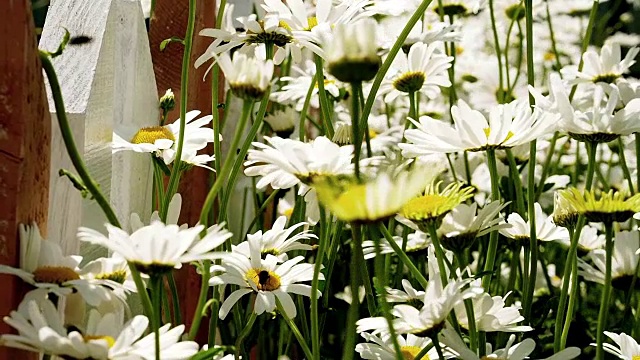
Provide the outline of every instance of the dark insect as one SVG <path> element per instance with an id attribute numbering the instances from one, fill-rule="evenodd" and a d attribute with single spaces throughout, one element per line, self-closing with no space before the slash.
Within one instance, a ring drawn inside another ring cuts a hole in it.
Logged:
<path id="1" fill-rule="evenodd" d="M 89 36 L 83 35 L 79 35 L 77 36 L 71 37 L 68 44 L 71 45 L 81 45 L 89 43 L 89 42 L 93 41 L 93 38 Z"/>

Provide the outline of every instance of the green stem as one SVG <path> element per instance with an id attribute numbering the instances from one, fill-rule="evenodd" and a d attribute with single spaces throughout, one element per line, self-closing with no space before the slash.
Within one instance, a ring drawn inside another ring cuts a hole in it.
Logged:
<path id="1" fill-rule="evenodd" d="M 194 340 L 197 335 L 202 320 L 204 307 L 206 303 L 209 288 L 210 270 L 210 263 L 205 261 L 202 271 L 201 286 L 197 305 L 193 317 L 189 331 L 188 335 L 188 339 Z M 217 316 L 217 314 L 212 314 L 212 316 Z"/>
<path id="2" fill-rule="evenodd" d="M 606 241 L 605 249 L 606 253 L 605 272 L 605 280 L 598 319 L 596 339 L 596 360 L 604 360 L 604 351 L 603 347 L 604 339 L 604 332 L 606 328 L 609 310 L 609 305 L 612 287 L 611 280 L 612 282 L 612 259 L 614 247 L 613 236 L 613 226 L 612 222 L 604 222 Z"/>
<path id="3" fill-rule="evenodd" d="M 160 211 L 160 217 L 164 222 L 166 220 L 168 205 L 176 191 L 179 183 L 181 172 L 181 157 L 183 150 L 185 129 L 186 125 L 186 113 L 188 97 L 188 92 L 189 70 L 191 66 L 191 57 L 193 42 L 193 36 L 195 27 L 196 7 L 196 0 L 189 0 L 189 14 L 186 33 L 184 40 L 183 39 L 184 48 L 181 77 L 180 100 L 180 127 L 177 147 L 174 162 L 169 180 L 165 199 Z"/>
<path id="4" fill-rule="evenodd" d="M 352 242 L 354 254 L 353 252 L 354 257 L 352 261 L 355 261 L 358 270 L 361 278 L 362 284 L 365 289 L 367 307 L 370 315 L 374 317 L 377 312 L 375 299 L 373 295 L 373 291 L 367 266 L 364 256 L 362 246 L 362 238 L 361 225 L 353 223 L 351 224 L 353 236 Z M 358 292 L 353 294 L 358 294 Z"/>
<path id="5" fill-rule="evenodd" d="M 219 154 L 221 154 L 221 145 L 219 136 L 221 132 L 221 120 L 218 106 L 219 98 L 219 82 L 220 78 L 219 73 L 219 66 L 217 62 L 215 62 L 212 71 L 212 88 L 211 109 L 213 116 L 214 146 L 214 152 L 215 156 L 214 167 L 217 174 L 220 170 L 221 166 L 221 160 Z M 217 13 L 215 27 L 220 29 L 223 19 L 227 0 L 221 0 Z M 227 100 L 225 106 L 230 103 Z"/>
<path id="6" fill-rule="evenodd" d="M 442 288 L 446 287 L 448 283 L 448 278 L 446 268 L 444 263 L 445 259 L 445 253 L 440 242 L 439 238 L 437 234 L 437 224 L 434 222 L 430 222 L 427 227 L 428 232 L 432 242 L 434 245 L 435 251 L 438 267 L 440 274 L 440 278 L 442 282 Z"/>
<path id="7" fill-rule="evenodd" d="M 585 35 L 583 39 L 581 50 L 582 55 L 587 51 L 588 46 L 590 42 L 594 26 L 595 19 L 596 19 L 599 0 L 594 0 L 592 6 L 590 13 Z M 569 100 L 570 102 L 573 98 L 577 89 L 577 84 L 573 85 L 569 95 Z M 584 60 L 583 56 L 581 56 L 578 66 L 578 71 L 582 71 L 584 64 Z"/>
<path id="8" fill-rule="evenodd" d="M 256 214 L 247 228 L 247 232 L 245 234 L 240 240 L 243 241 L 247 238 L 248 233 L 252 232 L 252 229 L 254 225 L 260 217 L 261 214 L 263 214 L 269 204 L 271 204 L 276 197 L 280 191 L 282 189 L 276 189 L 272 191 L 272 193 L 265 200 L 260 207 L 256 212 Z M 245 227 L 240 227 L 243 228 Z"/>
<path id="9" fill-rule="evenodd" d="M 419 269 L 415 266 L 411 260 L 406 254 L 398 245 L 394 240 L 392 236 L 387 229 L 382 223 L 379 223 L 379 229 L 382 234 L 386 240 L 393 249 L 400 260 L 409 270 L 413 276 L 420 284 L 425 290 L 427 286 L 427 280 Z"/>
<path id="10" fill-rule="evenodd" d="M 309 88 L 305 97 L 305 100 L 301 112 L 300 116 L 299 129 L 299 140 L 304 142 L 306 135 L 305 122 L 310 104 L 311 96 L 312 98 L 313 91 L 318 80 L 317 75 L 315 75 L 312 80 L 310 84 Z M 324 83 L 323 86 L 324 88 Z"/>
<path id="11" fill-rule="evenodd" d="M 258 315 L 251 309 L 251 313 L 244 328 L 238 336 L 236 340 L 235 347 L 235 359 L 240 360 L 240 355 L 242 351 L 243 347 L 243 343 L 244 339 L 248 336 L 253 328 L 253 325 Z M 216 315 L 211 315 L 214 316 Z"/>
<path id="12" fill-rule="evenodd" d="M 438 335 L 437 333 L 431 337 L 432 342 L 435 348 L 438 355 L 438 359 L 446 359 L 444 355 L 440 344 L 438 339 Z"/>
<path id="13" fill-rule="evenodd" d="M 398 342 L 396 332 L 393 326 L 393 321 L 391 315 L 391 309 L 386 298 L 387 294 L 386 289 L 387 283 L 387 279 L 384 268 L 384 260 L 381 252 L 380 239 L 375 226 L 371 226 L 369 229 L 374 242 L 376 256 L 374 261 L 374 265 L 376 277 L 375 282 L 383 317 L 384 317 L 387 323 L 390 338 L 391 338 L 395 354 L 396 360 L 402 360 L 405 358 L 402 354 L 401 348 Z"/>
<path id="14" fill-rule="evenodd" d="M 490 234 L 489 242 L 484 270 L 485 274 L 482 279 L 482 285 L 484 289 L 489 289 L 494 270 L 496 254 L 497 254 L 498 240 L 498 230 L 493 230 Z M 494 149 L 488 149 L 486 151 L 491 182 L 491 195 L 492 201 L 500 200 L 499 185 L 499 181 L 496 158 Z"/>
<path id="15" fill-rule="evenodd" d="M 361 122 L 360 124 L 362 129 L 365 125 L 376 99 L 377 93 L 385 76 L 392 64 L 394 59 L 399 51 L 400 51 L 405 41 L 417 22 L 418 22 L 432 1 L 433 0 L 423 0 L 408 21 L 393 45 L 390 50 L 385 60 L 377 73 L 370 90 L 362 112 Z M 358 141 L 362 141 L 361 137 Z"/>
<path id="16" fill-rule="evenodd" d="M 253 106 L 252 101 L 244 101 L 242 114 L 233 139 L 226 156 L 222 169 L 218 175 L 205 200 L 200 216 L 200 224 L 208 224 L 208 215 L 218 192 L 222 187 L 224 182 L 229 176 L 235 151 L 240 141 L 240 139 L 243 135 L 244 129 Z"/>
<path id="17" fill-rule="evenodd" d="M 327 219 L 324 208 L 320 205 L 320 226 L 321 232 L 315 260 L 313 277 L 312 279 L 310 300 L 311 304 L 310 309 L 312 341 L 313 356 L 309 359 L 320 360 L 320 336 L 318 310 L 318 295 L 319 277 L 323 264 L 324 256 L 327 250 L 329 243 L 329 237 L 330 233 L 328 227 L 331 218 Z"/>
<path id="18" fill-rule="evenodd" d="M 180 309 L 180 304 L 177 287 L 173 272 L 170 272 L 167 276 L 167 278 L 172 296 L 172 300 L 174 317 L 174 324 L 182 324 L 182 321 Z"/>
<path id="19" fill-rule="evenodd" d="M 494 0 L 489 0 L 489 7 L 491 23 L 492 30 L 494 41 L 494 45 L 498 64 L 499 78 L 499 89 L 498 94 L 503 96 L 497 99 L 499 103 L 504 103 L 504 85 L 503 74 L 502 55 L 501 50 L 496 23 L 494 8 Z"/>
<path id="20" fill-rule="evenodd" d="M 352 125 L 352 136 L 354 148 L 354 158 L 355 174 L 356 178 L 360 179 L 360 158 L 362 142 L 362 138 L 359 131 L 360 125 L 358 120 L 359 116 L 360 106 L 358 98 L 358 90 L 362 83 L 352 83 L 351 85 L 352 95 L 351 93 L 352 105 L 351 109 Z"/>
<path id="21" fill-rule="evenodd" d="M 514 183 L 516 202 L 516 207 L 517 211 L 521 216 L 525 216 L 525 205 L 520 174 L 511 149 L 506 149 L 507 158 L 511 175 L 511 179 Z"/>
<path id="22" fill-rule="evenodd" d="M 553 28 L 551 16 L 549 8 L 549 3 L 547 0 L 545 3 L 546 6 L 546 10 L 547 22 L 550 35 L 550 39 L 553 53 L 554 53 L 555 60 L 556 66 L 556 70 L 559 71 L 562 67 L 560 60 L 560 55 L 557 49 L 557 44 L 555 38 L 554 30 Z"/>
<path id="23" fill-rule="evenodd" d="M 549 144 L 549 146 L 543 166 L 539 184 L 536 190 L 535 197 L 536 201 L 541 196 L 547 177 L 549 173 L 550 165 L 554 154 L 556 150 L 556 146 L 557 140 L 560 132 L 556 131 L 553 136 Z"/>
<path id="24" fill-rule="evenodd" d="M 55 70 L 52 64 L 48 53 L 39 50 L 39 56 L 44 70 L 49 82 L 56 112 L 56 116 L 65 146 L 70 159 L 80 178 L 89 192 L 101 208 L 110 223 L 115 227 L 122 228 L 114 212 L 109 203 L 101 192 L 98 184 L 92 179 L 76 146 L 72 131 L 69 124 L 60 86 Z"/>
<path id="25" fill-rule="evenodd" d="M 287 316 L 279 300 L 276 297 L 276 302 L 278 310 L 280 314 L 283 318 L 296 338 L 305 355 L 305 357 L 309 359 L 313 359 L 313 355 L 301 333 L 295 324 L 295 322 Z"/>
<path id="26" fill-rule="evenodd" d="M 357 259 L 356 248 L 359 245 L 352 241 L 351 245 L 352 249 L 351 254 L 350 271 L 350 275 L 352 299 L 347 318 L 347 323 L 345 335 L 345 341 L 343 345 L 343 349 L 342 360 L 353 360 L 356 341 L 356 323 L 359 318 L 359 304 L 360 306 L 359 295 L 360 278 L 358 275 L 359 271 Z M 358 225 L 352 224 L 352 230 L 353 238 L 359 237 L 359 235 L 355 229 Z"/>
<path id="27" fill-rule="evenodd" d="M 160 275 L 152 275 L 151 278 L 153 297 L 153 308 L 154 312 L 152 329 L 154 333 L 155 355 L 156 360 L 161 360 L 160 345 L 160 337 L 159 328 L 161 327 L 162 319 L 162 312 L 161 303 L 163 287 L 162 276 Z"/>
<path id="28" fill-rule="evenodd" d="M 559 300 L 554 332 L 554 350 L 557 352 L 564 348 L 561 342 L 563 332 L 568 332 L 569 323 L 564 325 L 566 329 L 562 329 L 565 317 L 565 309 L 568 296 L 570 309 L 577 300 L 577 293 L 569 297 L 569 292 L 570 281 L 572 270 L 572 265 L 577 257 L 577 251 L 580 235 L 585 222 L 585 218 L 582 214 L 578 219 L 575 229 L 572 234 L 570 245 L 565 263 L 565 267 L 563 275 L 563 282 Z M 589 156 L 585 189 L 590 190 L 593 184 L 593 180 L 596 166 L 596 157 L 597 143 L 586 143 Z"/>
<path id="29" fill-rule="evenodd" d="M 574 310 L 576 302 L 575 298 L 577 295 L 577 291 L 579 282 L 578 275 L 577 256 L 573 258 L 571 266 L 572 267 L 571 274 L 571 279 L 572 279 L 569 298 L 574 300 L 569 302 L 569 303 L 563 329 L 562 330 L 560 345 L 560 349 L 565 349 L 569 333 L 570 325 L 573 319 Z"/>
<path id="30" fill-rule="evenodd" d="M 318 86 L 318 97 L 319 95 L 320 106 L 325 134 L 329 139 L 333 139 L 334 132 L 329 102 L 325 89 L 324 84 L 324 73 L 322 59 L 317 55 L 315 55 L 316 75 L 317 82 Z"/>
<path id="31" fill-rule="evenodd" d="M 619 137 L 617 141 L 619 150 L 618 154 L 620 159 L 619 162 L 621 167 L 623 171 L 624 176 L 628 183 L 629 188 L 631 195 L 635 195 L 635 192 L 632 180 L 631 174 L 626 163 L 626 158 L 624 152 L 624 144 L 622 140 L 623 139 Z"/>

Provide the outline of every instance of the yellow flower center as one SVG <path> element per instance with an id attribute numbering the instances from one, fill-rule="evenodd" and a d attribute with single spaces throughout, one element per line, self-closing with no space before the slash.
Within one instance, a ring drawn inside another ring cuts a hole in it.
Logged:
<path id="1" fill-rule="evenodd" d="M 294 208 L 289 208 L 285 210 L 284 209 L 283 214 L 288 218 L 290 218 L 293 212 Z"/>
<path id="2" fill-rule="evenodd" d="M 633 355 L 632 358 L 632 360 L 640 360 L 640 355 Z"/>
<path id="3" fill-rule="evenodd" d="M 555 54 L 553 52 L 549 51 L 547 51 L 543 56 L 544 60 L 547 61 L 551 61 L 555 60 Z"/>
<path id="4" fill-rule="evenodd" d="M 403 357 L 403 359 L 408 360 L 415 360 L 417 356 L 420 352 L 422 349 L 416 346 L 403 346 L 399 349 L 401 349 L 401 353 Z M 430 360 L 429 356 L 427 355 L 426 355 L 421 358 L 425 360 Z"/>
<path id="5" fill-rule="evenodd" d="M 372 139 L 373 139 L 378 135 L 374 130 L 370 129 L 369 130 L 369 138 Z"/>
<path id="6" fill-rule="evenodd" d="M 126 271 L 124 270 L 118 270 L 111 273 L 102 273 L 95 276 L 96 279 L 103 280 L 111 280 L 120 284 L 124 283 L 126 279 Z"/>
<path id="7" fill-rule="evenodd" d="M 316 16 L 312 17 L 308 17 L 307 21 L 308 25 L 304 30 L 309 31 L 319 24 L 318 23 Z"/>
<path id="8" fill-rule="evenodd" d="M 246 275 L 246 279 L 253 281 L 259 290 L 264 291 L 273 291 L 279 289 L 281 284 L 280 281 L 280 276 L 273 272 L 262 269 L 257 269 L 253 268 L 248 271 Z"/>
<path id="9" fill-rule="evenodd" d="M 435 194 L 427 194 L 410 200 L 404 207 L 402 211 L 403 216 L 409 219 L 413 219 L 417 220 L 434 217 L 438 216 L 441 209 L 445 208 L 449 201 L 447 197 Z"/>
<path id="10" fill-rule="evenodd" d="M 115 344 L 115 340 L 114 338 L 110 336 L 90 335 L 85 335 L 83 337 L 86 343 L 92 340 L 105 340 L 107 343 L 109 348 L 110 348 Z"/>
<path id="11" fill-rule="evenodd" d="M 68 267 L 56 266 L 44 266 L 36 269 L 33 273 L 34 277 L 34 281 L 38 283 L 52 283 L 60 285 L 68 281 L 80 279 L 80 276 L 72 269 Z"/>
<path id="12" fill-rule="evenodd" d="M 170 140 L 175 141 L 174 135 L 167 127 L 159 126 L 155 126 L 151 127 L 145 127 L 139 130 L 132 138 L 131 143 L 137 144 L 146 143 L 152 144 L 156 141 L 162 139 L 166 139 Z"/>

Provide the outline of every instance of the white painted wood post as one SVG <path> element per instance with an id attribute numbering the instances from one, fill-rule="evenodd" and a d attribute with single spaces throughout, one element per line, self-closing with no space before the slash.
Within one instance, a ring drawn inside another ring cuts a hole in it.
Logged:
<path id="1" fill-rule="evenodd" d="M 149 156 L 128 152 L 112 155 L 110 144 L 113 131 L 135 128 L 157 124 L 158 114 L 157 93 L 144 19 L 139 0 L 55 0 L 49 8 L 39 47 L 46 50 L 55 50 L 63 37 L 65 27 L 73 36 L 84 35 L 93 39 L 88 43 L 77 46 L 68 46 L 62 55 L 53 60 L 61 85 L 66 108 L 77 145 L 85 160 L 91 174 L 99 183 L 102 190 L 113 206 L 120 221 L 127 229 L 131 212 L 137 212 L 145 219 L 150 213 L 152 168 Z M 106 219 L 95 202 L 88 199 L 82 199 L 79 193 L 67 179 L 58 177 L 58 169 L 63 168 L 74 171 L 62 140 L 55 116 L 53 102 L 49 92 L 49 106 L 52 111 L 52 145 L 48 237 L 61 243 L 64 251 L 68 253 L 79 253 L 79 246 L 76 236 L 77 228 L 82 225 L 103 231 Z"/>

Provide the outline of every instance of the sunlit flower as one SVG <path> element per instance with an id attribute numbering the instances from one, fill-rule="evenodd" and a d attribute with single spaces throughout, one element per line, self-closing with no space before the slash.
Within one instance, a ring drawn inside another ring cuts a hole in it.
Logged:
<path id="1" fill-rule="evenodd" d="M 414 303 L 419 300 L 420 304 L 424 299 L 425 292 L 420 290 L 415 289 L 412 285 L 407 279 L 403 279 L 401 283 L 402 283 L 403 290 L 387 288 L 387 295 L 386 297 L 388 302 Z"/>
<path id="2" fill-rule="evenodd" d="M 405 252 L 418 254 L 425 251 L 432 244 L 431 240 L 426 233 L 419 230 L 412 232 L 407 235 L 406 243 L 403 247 L 404 239 L 400 236 L 393 236 L 393 239 L 400 248 L 404 248 Z M 376 257 L 375 242 L 371 240 L 367 240 L 362 243 L 365 259 L 370 259 Z M 395 252 L 394 248 L 390 245 L 386 239 L 383 238 L 379 240 L 380 254 L 394 254 Z"/>
<path id="3" fill-rule="evenodd" d="M 250 245 L 259 246 L 261 255 L 271 254 L 283 260 L 287 260 L 287 252 L 297 250 L 312 250 L 313 246 L 300 242 L 311 239 L 317 239 L 317 236 L 308 230 L 301 231 L 291 236 L 298 228 L 307 226 L 308 224 L 303 222 L 293 225 L 286 229 L 287 219 L 285 216 L 280 216 L 274 223 L 271 228 L 263 233 L 261 230 L 253 234 L 247 234 L 248 240 L 241 243 L 234 247 L 233 251 L 244 255 L 248 257 L 251 255 Z"/>
<path id="4" fill-rule="evenodd" d="M 567 202 L 580 214 L 584 215 L 588 221 L 595 222 L 623 222 L 631 218 L 635 213 L 640 211 L 640 194 L 629 197 L 623 192 L 615 192 L 612 190 L 606 193 L 600 194 L 598 198 L 595 193 L 587 190 L 583 192 L 575 188 L 567 188 L 569 189 L 559 191 L 560 196 L 564 197 Z"/>
<path id="5" fill-rule="evenodd" d="M 501 210 L 505 208 L 508 204 L 502 204 L 497 200 L 486 205 L 476 213 L 477 207 L 477 203 L 473 203 L 469 205 L 462 203 L 457 206 L 449 213 L 444 217 L 441 225 L 437 231 L 442 234 L 441 241 L 443 247 L 452 251 L 458 252 L 471 246 L 476 238 L 497 229 L 503 228 L 509 225 L 500 224 L 501 219 L 497 216 Z"/>
<path id="6" fill-rule="evenodd" d="M 340 81 L 348 83 L 367 81 L 373 79 L 381 65 L 381 59 L 377 52 L 376 31 L 376 25 L 375 21 L 366 19 L 356 23 L 344 24 L 339 24 L 335 26 L 332 32 L 332 36 L 328 37 L 323 40 L 323 46 L 329 72 Z"/>
<path id="7" fill-rule="evenodd" d="M 291 72 L 291 76 L 283 76 L 279 78 L 281 86 L 277 91 L 272 92 L 270 97 L 272 101 L 287 105 L 291 105 L 295 106 L 296 111 L 301 111 L 306 101 L 306 97 L 312 82 L 315 82 L 315 74 L 316 70 L 315 65 L 312 61 L 308 61 L 303 68 L 296 66 L 292 66 Z M 323 84 L 326 93 L 329 98 L 338 99 L 346 93 L 341 84 L 333 77 L 325 71 Z M 320 105 L 319 96 L 319 88 L 316 82 L 312 90 L 309 106 L 315 109 L 319 109 Z"/>
<path id="8" fill-rule="evenodd" d="M 636 271 L 637 264 L 640 259 L 640 255 L 636 253 L 640 247 L 640 241 L 638 232 L 621 231 L 615 234 L 614 248 L 612 256 L 612 266 L 611 270 L 613 287 L 625 290 L 629 289 L 633 277 Z M 589 252 L 589 257 L 595 267 L 591 265 L 582 259 L 578 259 L 578 264 L 580 269 L 579 274 L 585 278 L 585 280 L 604 284 L 605 280 L 606 260 L 606 251 L 603 249 L 597 249 Z"/>
<path id="9" fill-rule="evenodd" d="M 534 203 L 535 213 L 535 234 L 538 241 L 568 240 L 569 236 L 569 231 L 565 228 L 556 226 L 553 222 L 553 216 L 548 216 L 543 212 L 539 203 Z M 512 213 L 507 218 L 507 222 L 511 227 L 500 229 L 501 234 L 510 239 L 528 244 L 531 232 L 530 227 L 530 222 L 525 220 L 517 213 Z"/>
<path id="10" fill-rule="evenodd" d="M 586 225 L 582 228 L 578 242 L 578 249 L 581 253 L 585 254 L 593 250 L 603 248 L 605 245 L 605 238 L 604 234 L 598 235 L 598 229 L 589 225 Z M 566 239 L 559 239 L 558 241 L 567 247 L 569 247 L 570 243 L 568 238 Z"/>
<path id="11" fill-rule="evenodd" d="M 355 349 L 360 355 L 361 359 L 390 360 L 394 360 L 398 358 L 394 348 L 393 342 L 389 334 L 385 334 L 380 336 L 364 332 L 360 334 L 368 343 L 358 343 Z M 414 359 L 423 349 L 431 344 L 431 340 L 413 335 L 414 334 L 407 334 L 406 337 L 399 335 L 397 337 L 397 341 L 400 348 L 402 359 Z M 424 359 L 438 359 L 438 355 L 434 346 L 425 354 Z"/>
<path id="12" fill-rule="evenodd" d="M 175 268 L 180 268 L 183 263 L 201 260 L 220 258 L 220 253 L 212 251 L 233 235 L 222 227 L 222 225 L 216 225 L 209 228 L 206 235 L 200 240 L 199 233 L 204 230 L 204 226 L 200 225 L 190 228 L 182 229 L 173 224 L 166 225 L 158 221 L 154 221 L 150 225 L 142 227 L 131 234 L 111 225 L 105 224 L 109 234 L 109 238 L 92 229 L 81 227 L 78 233 L 79 240 L 103 246 L 112 251 L 119 254 L 129 262 L 133 264 L 140 272 L 151 275 L 160 274 Z"/>
<path id="13" fill-rule="evenodd" d="M 0 265 L 0 273 L 18 276 L 25 282 L 35 287 L 62 297 L 69 295 L 77 291 L 89 305 L 98 306 L 101 302 L 113 299 L 111 289 L 119 288 L 119 284 L 102 279 L 96 279 L 92 277 L 86 277 L 82 275 L 78 266 L 82 260 L 82 256 L 63 256 L 61 247 L 53 240 L 43 240 L 36 224 L 29 225 L 19 224 L 20 242 L 20 252 L 19 269 L 5 265 Z"/>
<path id="14" fill-rule="evenodd" d="M 122 313 L 112 313 L 102 316 L 95 310 L 90 311 L 85 331 L 67 330 L 55 306 L 48 299 L 40 302 L 30 301 L 21 305 L 18 311 L 14 311 L 3 320 L 18 331 L 18 335 L 3 334 L 0 341 L 2 345 L 42 353 L 77 359 L 115 360 L 136 359 L 155 359 L 154 333 L 141 337 L 147 329 L 149 321 L 145 316 L 138 315 L 125 324 Z M 161 358 L 169 358 L 178 360 L 191 358 L 198 350 L 197 342 L 179 342 L 184 329 L 184 324 L 170 330 L 170 323 L 160 328 Z"/>
<path id="15" fill-rule="evenodd" d="M 617 346 L 607 343 L 603 344 L 604 350 L 614 355 L 623 360 L 632 360 L 636 359 L 640 357 L 640 346 L 635 339 L 628 335 L 623 332 L 619 334 L 611 332 L 605 331 L 604 334 L 614 341 Z"/>
<path id="16" fill-rule="evenodd" d="M 517 101 L 494 107 L 490 113 L 488 121 L 483 114 L 476 110 L 472 110 L 463 100 L 459 100 L 457 105 L 452 106 L 453 126 L 427 116 L 421 116 L 419 122 L 409 119 L 415 124 L 416 129 L 405 130 L 405 137 L 411 143 L 405 144 L 399 144 L 404 157 L 415 157 L 430 154 L 436 152 L 481 151 L 489 149 L 504 149 L 527 143 L 555 130 L 555 116 L 538 111 L 532 112 L 527 102 Z"/>
<path id="17" fill-rule="evenodd" d="M 339 146 L 323 136 L 319 136 L 309 143 L 276 137 L 265 137 L 266 144 L 254 141 L 253 145 L 258 149 L 249 149 L 245 172 L 246 176 L 263 176 L 256 185 L 259 190 L 270 184 L 274 189 L 287 189 L 299 184 L 310 184 L 316 176 L 332 176 L 349 174 L 353 172 L 353 166 L 351 162 L 354 147 L 348 146 Z"/>
<path id="18" fill-rule="evenodd" d="M 520 313 L 521 306 L 515 304 L 510 306 L 506 306 L 506 300 L 509 294 L 503 297 L 499 296 L 492 296 L 486 293 L 482 293 L 472 299 L 473 304 L 476 327 L 479 331 L 494 332 L 520 332 L 533 330 L 532 326 L 516 325 L 525 319 Z M 464 304 L 458 304 L 455 308 L 457 318 L 461 326 L 468 329 L 469 327 L 469 321 Z"/>
<path id="19" fill-rule="evenodd" d="M 426 189 L 423 195 L 410 199 L 403 207 L 400 213 L 403 217 L 417 224 L 422 231 L 427 231 L 427 225 L 431 223 L 438 224 L 443 217 L 457 206 L 466 200 L 472 197 L 473 189 L 469 187 L 465 187 L 463 183 L 452 183 L 440 191 L 439 188 L 440 183 L 432 183 Z"/>
<path id="20" fill-rule="evenodd" d="M 221 266 L 212 266 L 212 272 L 221 271 L 222 273 L 212 278 L 209 283 L 213 286 L 220 285 L 236 285 L 240 287 L 229 295 L 220 307 L 219 316 L 221 320 L 225 319 L 228 313 L 241 297 L 250 293 L 255 293 L 255 301 L 253 305 L 253 312 L 259 315 L 265 312 L 273 312 L 276 308 L 276 299 L 280 302 L 285 313 L 290 318 L 296 317 L 297 310 L 290 293 L 309 297 L 311 293 L 311 286 L 298 283 L 313 280 L 313 264 L 299 263 L 305 259 L 302 255 L 279 264 L 280 260 L 269 253 L 262 260 L 259 244 L 252 246 L 250 241 L 250 257 L 237 253 L 227 256 Z M 324 280 L 324 275 L 320 273 L 320 280 Z M 322 293 L 318 291 L 318 297 Z"/>
<path id="21" fill-rule="evenodd" d="M 263 60 L 240 53 L 235 52 L 232 59 L 228 53 L 224 53 L 218 58 L 218 62 L 233 93 L 240 98 L 246 100 L 260 100 L 267 91 L 271 83 L 274 71 L 274 66 L 271 60 Z"/>
<path id="22" fill-rule="evenodd" d="M 122 135 L 126 133 L 130 136 L 131 140 L 126 140 L 117 133 L 113 132 L 112 149 L 112 153 L 117 153 L 123 151 L 132 151 L 142 153 L 150 153 L 160 158 L 168 165 L 174 161 L 180 134 L 180 120 L 178 119 L 172 123 L 164 126 L 157 126 L 145 127 L 139 130 L 127 129 L 123 129 Z M 206 115 L 196 120 L 200 113 L 198 110 L 192 110 L 186 114 L 183 150 L 181 160 L 197 166 L 201 166 L 212 160 L 214 156 L 202 155 L 197 155 L 197 151 L 205 148 L 207 144 L 214 141 L 214 134 L 211 128 L 205 127 L 212 121 L 212 115 Z"/>
<path id="23" fill-rule="evenodd" d="M 433 43 L 428 45 L 421 42 L 411 45 L 408 55 L 403 52 L 399 52 L 392 63 L 392 68 L 388 73 L 387 79 L 381 85 L 379 95 L 386 94 L 384 101 L 388 103 L 394 100 L 403 93 L 411 93 L 418 92 L 426 94 L 430 98 L 435 98 L 440 92 L 440 86 L 445 87 L 451 86 L 446 69 L 451 68 L 451 63 L 453 58 L 442 53 L 443 43 L 439 42 Z"/>
<path id="24" fill-rule="evenodd" d="M 317 193 L 320 202 L 339 219 L 348 222 L 371 222 L 381 220 L 392 216 L 399 212 L 408 201 L 422 192 L 426 184 L 438 175 L 438 170 L 431 167 L 419 167 L 411 170 L 403 170 L 397 169 L 393 172 L 381 170 L 375 178 L 362 182 L 354 178 L 322 177 L 313 182 L 313 186 Z"/>
<path id="25" fill-rule="evenodd" d="M 599 56 L 594 50 L 587 50 L 583 55 L 584 65 L 583 69 L 579 71 L 574 67 L 569 67 L 562 70 L 566 75 L 574 78 L 573 83 L 582 83 L 586 82 L 597 83 L 612 83 L 624 74 L 628 72 L 630 67 L 635 63 L 635 58 L 640 51 L 639 49 L 635 47 L 629 50 L 623 60 L 621 57 L 621 48 L 619 43 L 608 42 L 601 48 Z"/>

